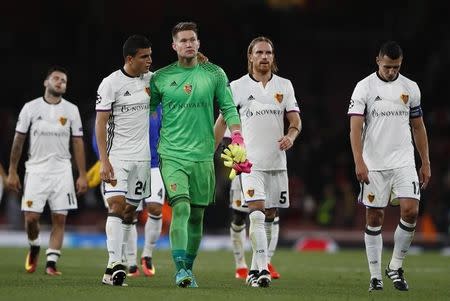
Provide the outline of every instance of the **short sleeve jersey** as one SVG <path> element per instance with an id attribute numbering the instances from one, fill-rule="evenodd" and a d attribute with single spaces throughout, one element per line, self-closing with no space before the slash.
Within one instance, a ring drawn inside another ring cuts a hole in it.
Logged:
<path id="1" fill-rule="evenodd" d="M 385 170 L 409 166 L 415 166 L 414 155 L 414 149 L 412 141 L 410 125 L 410 119 L 423 116 L 420 106 L 420 91 L 416 83 L 405 77 L 400 74 L 394 81 L 387 82 L 380 78 L 376 72 L 357 83 L 352 95 L 348 111 L 348 115 L 357 115 L 365 117 L 363 133 L 363 158 L 369 170 Z"/>
<path id="2" fill-rule="evenodd" d="M 114 72 L 103 80 L 98 88 L 96 106 L 96 111 L 110 111 L 111 114 L 107 124 L 107 152 L 109 157 L 126 161 L 150 161 L 149 136 L 149 118 L 150 100 L 148 84 L 152 73 L 150 72 L 138 77 L 129 76 L 123 69 Z"/>
<path id="3" fill-rule="evenodd" d="M 29 133 L 29 149 L 28 153 L 29 157 L 26 163 L 26 170 L 30 173 L 58 173 L 66 170 L 71 167 L 71 156 L 69 146 L 71 137 L 83 137 L 83 132 L 81 119 L 77 106 L 64 99 L 56 104 L 49 104 L 42 96 L 25 104 L 20 113 L 16 127 L 16 131 L 23 134 Z"/>
<path id="4" fill-rule="evenodd" d="M 290 81 L 274 74 L 265 87 L 248 74 L 232 82 L 231 87 L 235 103 L 239 110 L 242 127 L 242 132 L 246 146 L 248 160 L 253 163 L 252 170 L 287 170 L 285 152 L 279 149 L 278 140 L 284 136 L 284 117 L 286 112 L 300 112 L 298 104 L 296 100 L 293 87 Z"/>
<path id="5" fill-rule="evenodd" d="M 176 62 L 155 72 L 150 84 L 151 96 L 151 110 L 154 111 L 158 105 L 162 103 L 162 121 L 158 151 L 161 157 L 173 157 L 193 161 L 213 161 L 215 143 L 213 130 L 214 122 L 214 101 L 216 100 L 227 124 L 241 124 L 234 104 L 226 75 L 220 67 L 211 63 L 202 63 L 190 68 L 181 67 Z"/>

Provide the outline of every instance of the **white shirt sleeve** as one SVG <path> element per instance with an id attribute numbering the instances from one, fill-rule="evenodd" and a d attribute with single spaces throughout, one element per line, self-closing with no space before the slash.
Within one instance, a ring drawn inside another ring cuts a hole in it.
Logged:
<path id="1" fill-rule="evenodd" d="M 365 114 L 366 104 L 366 90 L 363 86 L 361 82 L 358 82 L 353 92 L 350 102 L 348 111 L 348 115 L 363 115 Z"/>
<path id="2" fill-rule="evenodd" d="M 30 116 L 28 111 L 29 105 L 27 104 L 25 104 L 20 113 L 18 119 L 16 126 L 16 131 L 20 133 L 25 134 L 28 132 L 30 125 L 31 121 Z"/>
<path id="3" fill-rule="evenodd" d="M 236 81 L 234 81 L 230 83 L 230 88 L 232 92 L 232 94 L 233 100 L 236 106 L 237 107 L 243 105 L 240 102 L 240 98 L 238 96 L 238 88 L 236 86 Z"/>
<path id="4" fill-rule="evenodd" d="M 96 109 L 98 111 L 104 111 L 111 110 L 112 108 L 112 103 L 115 102 L 115 94 L 112 85 L 111 81 L 106 78 L 101 83 L 99 87 L 97 92 Z"/>
<path id="5" fill-rule="evenodd" d="M 71 129 L 72 137 L 82 137 L 83 135 L 83 131 L 82 124 L 78 107 L 76 106 L 74 106 L 74 114 L 73 119 L 71 125 Z"/>
<path id="6" fill-rule="evenodd" d="M 295 93 L 293 87 L 293 86 L 290 80 L 287 80 L 286 94 L 286 98 L 285 107 L 286 112 L 300 112 L 300 110 L 297 102 L 295 97 Z"/>

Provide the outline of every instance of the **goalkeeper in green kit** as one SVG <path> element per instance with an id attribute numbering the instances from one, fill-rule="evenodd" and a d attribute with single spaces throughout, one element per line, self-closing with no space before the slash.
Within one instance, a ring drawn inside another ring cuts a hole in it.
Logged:
<path id="1" fill-rule="evenodd" d="M 250 172 L 251 164 L 246 158 L 245 146 L 240 131 L 240 121 L 234 103 L 226 74 L 219 66 L 206 62 L 198 64 L 197 55 L 200 44 L 197 34 L 197 24 L 190 22 L 181 22 L 172 29 L 172 47 L 177 53 L 178 61 L 156 71 L 150 80 L 151 100 L 151 112 L 162 102 L 162 123 L 158 148 L 160 156 L 160 167 L 169 202 L 172 207 L 172 219 L 170 229 L 170 238 L 172 254 L 176 269 L 175 280 L 178 287 L 198 287 L 192 271 L 203 233 L 203 219 L 205 207 L 214 202 L 215 180 L 213 159 L 215 147 L 214 130 L 214 101 L 216 100 L 223 116 L 232 134 L 232 141 L 225 157 L 227 166 L 232 167 L 231 177 L 240 172 Z"/>

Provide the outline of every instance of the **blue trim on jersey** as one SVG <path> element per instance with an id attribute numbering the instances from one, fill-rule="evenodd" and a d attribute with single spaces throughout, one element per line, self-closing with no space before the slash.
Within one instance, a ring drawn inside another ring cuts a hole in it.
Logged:
<path id="1" fill-rule="evenodd" d="M 151 113 L 150 118 L 150 125 L 149 134 L 150 140 L 151 162 L 151 168 L 155 168 L 159 167 L 159 156 L 157 151 L 157 147 L 159 142 L 161 124 L 162 108 L 161 103 L 156 109 L 154 113 Z"/>

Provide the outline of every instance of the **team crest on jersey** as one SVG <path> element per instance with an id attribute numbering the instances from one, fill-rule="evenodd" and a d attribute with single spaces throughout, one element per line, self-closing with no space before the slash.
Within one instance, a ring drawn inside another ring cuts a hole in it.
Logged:
<path id="1" fill-rule="evenodd" d="M 369 193 L 368 196 L 369 203 L 370 201 L 372 203 L 374 201 L 375 197 L 375 195 L 371 193 Z"/>
<path id="2" fill-rule="evenodd" d="M 27 207 L 30 208 L 32 207 L 33 203 L 33 201 L 31 200 L 27 200 L 26 203 Z"/>
<path id="3" fill-rule="evenodd" d="M 247 192 L 248 196 L 253 197 L 254 195 L 254 189 L 249 189 Z"/>
<path id="4" fill-rule="evenodd" d="M 407 103 L 409 99 L 409 95 L 407 94 L 403 94 L 403 92 L 400 96 L 400 97 L 405 105 L 406 103 L 407 105 Z"/>
<path id="5" fill-rule="evenodd" d="M 241 200 L 236 200 L 235 203 L 237 207 L 241 207 L 242 204 Z"/>
<path id="6" fill-rule="evenodd" d="M 150 97 L 150 88 L 149 87 L 145 87 L 145 91 Z"/>
<path id="7" fill-rule="evenodd" d="M 283 100 L 284 95 L 282 93 L 278 92 L 274 95 L 275 99 L 279 102 L 277 103 L 281 103 Z"/>
<path id="8" fill-rule="evenodd" d="M 176 191 L 177 189 L 177 184 L 173 183 L 175 184 L 171 184 L 170 187 L 172 191 Z"/>
<path id="9" fill-rule="evenodd" d="M 186 94 L 191 94 L 192 90 L 192 86 L 191 84 L 188 84 L 184 85 L 183 89 Z"/>
<path id="10" fill-rule="evenodd" d="M 62 123 L 60 124 L 64 126 L 66 124 L 67 120 L 68 119 L 64 117 L 60 117 L 59 120 L 60 123 Z"/>

